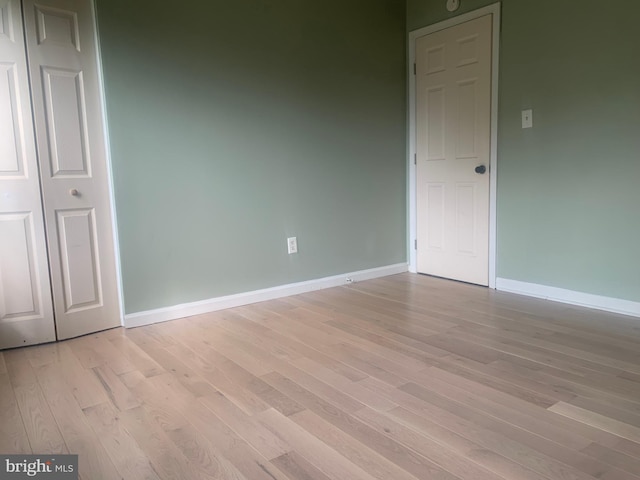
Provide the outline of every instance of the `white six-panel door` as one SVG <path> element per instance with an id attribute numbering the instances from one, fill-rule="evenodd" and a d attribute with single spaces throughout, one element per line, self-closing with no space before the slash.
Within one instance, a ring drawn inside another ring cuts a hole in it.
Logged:
<path id="1" fill-rule="evenodd" d="M 417 267 L 419 272 L 488 286 L 489 266 L 489 213 L 491 126 L 491 83 L 492 17 L 489 15 L 421 37 L 416 40 L 416 51 L 417 229 Z"/>
<path id="2" fill-rule="evenodd" d="M 92 0 L 23 0 L 23 8 L 27 58 L 30 80 L 33 120 L 28 112 L 23 115 L 25 123 L 35 124 L 35 144 L 40 170 L 40 179 L 48 248 L 51 289 L 41 296 L 53 297 L 57 339 L 64 339 L 120 325 L 119 306 L 105 144 L 95 36 Z M 46 271 L 46 256 L 43 249 L 34 265 Z M 36 181 L 29 195 L 39 205 L 40 199 Z M 13 246 L 0 244 L 0 255 L 10 256 Z M 20 88 L 27 92 L 29 86 L 25 79 L 21 79 Z M 19 2 L 11 0 L 14 10 L 19 18 Z M 34 138 L 27 142 L 34 149 Z M 13 241 L 17 245 L 17 232 Z"/>
<path id="3" fill-rule="evenodd" d="M 55 334 L 41 198 L 31 107 L 20 0 L 0 0 L 0 349 L 55 340 Z"/>

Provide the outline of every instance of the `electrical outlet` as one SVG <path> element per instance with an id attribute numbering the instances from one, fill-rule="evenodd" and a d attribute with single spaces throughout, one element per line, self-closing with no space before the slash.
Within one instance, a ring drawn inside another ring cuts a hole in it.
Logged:
<path id="1" fill-rule="evenodd" d="M 289 237 L 288 239 L 287 237 L 287 242 L 288 254 L 293 254 L 298 252 L 297 239 L 297 237 Z"/>
<path id="2" fill-rule="evenodd" d="M 522 110 L 522 127 L 523 129 L 532 128 L 533 126 L 533 113 L 532 109 Z"/>

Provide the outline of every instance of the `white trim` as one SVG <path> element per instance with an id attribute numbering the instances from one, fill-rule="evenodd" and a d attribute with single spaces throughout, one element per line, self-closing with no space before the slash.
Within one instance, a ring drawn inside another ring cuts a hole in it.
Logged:
<path id="1" fill-rule="evenodd" d="M 415 62 L 415 43 L 418 38 L 474 19 L 491 14 L 493 21 L 492 56 L 493 60 L 492 65 L 491 132 L 490 177 L 489 247 L 489 288 L 496 288 L 497 217 L 497 204 L 496 200 L 497 186 L 497 145 L 498 123 L 498 98 L 500 20 L 501 2 L 493 4 L 414 31 L 410 32 L 408 41 L 409 53 L 408 73 L 409 81 L 409 151 L 408 160 L 409 182 L 408 188 L 409 204 L 409 271 L 417 273 L 417 254 L 414 244 L 417 237 L 417 214 L 416 167 L 414 163 L 414 157 L 416 153 L 416 93 L 415 76 L 413 72 L 413 66 Z"/>
<path id="2" fill-rule="evenodd" d="M 268 300 L 344 285 L 354 282 L 367 280 L 407 272 L 407 264 L 403 263 L 349 273 L 259 290 L 231 295 L 190 303 L 125 315 L 124 327 L 130 328 L 192 316 Z"/>
<path id="3" fill-rule="evenodd" d="M 125 325 L 124 314 L 124 295 L 120 257 L 120 247 L 117 224 L 117 217 L 115 201 L 115 192 L 112 169 L 112 161 L 110 135 L 109 133 L 107 109 L 102 62 L 101 46 L 99 35 L 99 28 L 96 4 L 96 0 L 92 0 L 91 5 L 93 10 L 94 28 L 94 39 L 96 47 L 97 73 L 100 95 L 100 103 L 102 111 L 106 167 L 110 209 L 112 229 L 112 237 L 114 245 L 114 260 L 115 264 L 117 289 L 119 303 L 118 307 L 120 324 Z"/>
<path id="4" fill-rule="evenodd" d="M 592 308 L 605 311 L 633 316 L 640 317 L 640 302 L 626 300 L 596 295 L 554 287 L 501 278 L 497 278 L 496 286 L 497 290 L 529 296 L 574 305 Z"/>

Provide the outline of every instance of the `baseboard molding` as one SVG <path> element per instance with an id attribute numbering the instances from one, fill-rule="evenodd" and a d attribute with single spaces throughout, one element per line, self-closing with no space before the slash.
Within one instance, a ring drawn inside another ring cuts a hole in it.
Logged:
<path id="1" fill-rule="evenodd" d="M 637 317 L 640 317 L 640 302 L 636 302 L 591 294 L 553 287 L 501 278 L 497 278 L 496 285 L 497 290 L 550 300 L 568 304 L 580 306 Z"/>
<path id="2" fill-rule="evenodd" d="M 367 280 L 407 272 L 409 266 L 403 263 L 322 278 L 264 289 L 215 298 L 211 299 L 125 315 L 123 324 L 127 329 L 211 312 L 283 297 L 339 286 L 354 282 Z"/>

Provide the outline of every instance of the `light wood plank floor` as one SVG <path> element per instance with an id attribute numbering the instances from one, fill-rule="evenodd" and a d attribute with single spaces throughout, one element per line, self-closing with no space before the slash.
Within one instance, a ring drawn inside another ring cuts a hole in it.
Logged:
<path id="1" fill-rule="evenodd" d="M 0 352 L 0 453 L 79 453 L 81 479 L 133 479 L 364 480 L 381 479 L 640 480 L 640 319 L 562 305 L 423 276 L 404 274 L 132 330 L 116 329 L 60 343 Z"/>

